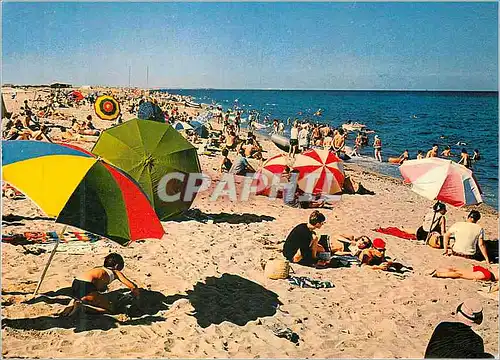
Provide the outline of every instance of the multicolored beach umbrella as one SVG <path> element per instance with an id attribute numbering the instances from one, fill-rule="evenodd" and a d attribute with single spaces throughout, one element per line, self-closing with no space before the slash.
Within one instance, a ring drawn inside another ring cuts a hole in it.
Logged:
<path id="1" fill-rule="evenodd" d="M 279 180 L 282 174 L 287 166 L 288 162 L 288 157 L 283 154 L 279 154 L 268 159 L 263 163 L 262 167 L 258 170 L 254 176 L 254 182 L 255 183 L 251 184 L 257 188 L 256 195 L 263 195 L 268 196 L 272 187 L 274 179 Z"/>
<path id="2" fill-rule="evenodd" d="M 307 193 L 314 194 L 337 194 L 342 192 L 344 176 L 343 162 L 333 152 L 326 150 L 313 149 L 305 151 L 301 154 L 297 155 L 294 163 L 293 168 L 299 171 L 298 181 L 298 185 L 300 189 Z"/>
<path id="3" fill-rule="evenodd" d="M 197 176 L 201 174 L 200 166 L 196 148 L 172 127 L 168 124 L 145 120 L 133 119 L 118 126 L 106 130 L 102 133 L 91 152 L 102 158 L 125 172 L 139 183 L 141 187 L 148 197 L 158 216 L 161 220 L 165 220 L 182 212 L 190 207 L 197 192 L 194 187 L 195 183 L 189 183 L 190 175 Z M 188 188 L 189 184 L 193 185 Z"/>
<path id="4" fill-rule="evenodd" d="M 86 151 L 77 147 L 37 141 L 2 141 L 2 173 L 3 180 L 17 188 L 37 204 L 47 216 L 56 217 L 56 222 L 77 227 L 108 238 L 125 246 L 135 240 L 151 238 L 160 239 L 164 233 L 163 227 L 145 195 L 134 181 L 114 167 L 99 160 Z"/>
<path id="5" fill-rule="evenodd" d="M 482 202 L 481 191 L 473 175 L 472 171 L 464 166 L 450 160 L 439 158 L 428 158 L 419 160 L 406 160 L 399 168 L 405 182 L 412 184 L 412 190 L 418 194 L 430 200 L 438 200 L 450 205 L 457 207 L 468 205 L 478 204 Z"/>
<path id="6" fill-rule="evenodd" d="M 119 116 L 120 112 L 120 106 L 118 101 L 114 97 L 107 95 L 102 95 L 97 98 L 94 105 L 96 115 L 103 120 L 107 120 L 111 121 L 115 119 Z"/>

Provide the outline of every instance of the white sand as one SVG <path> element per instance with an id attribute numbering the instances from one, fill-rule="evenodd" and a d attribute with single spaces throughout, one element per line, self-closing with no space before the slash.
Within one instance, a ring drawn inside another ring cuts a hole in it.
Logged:
<path id="1" fill-rule="evenodd" d="M 66 297 L 37 297 L 32 305 L 27 303 L 50 252 L 39 255 L 24 254 L 23 247 L 2 243 L 2 348 L 4 357 L 117 358 L 157 357 L 198 358 L 251 358 L 256 357 L 273 358 L 394 357 L 415 358 L 422 357 L 433 329 L 440 321 L 448 319 L 460 301 L 469 297 L 480 297 L 484 308 L 485 321 L 475 330 L 483 336 L 486 351 L 498 354 L 498 301 L 480 295 L 477 291 L 486 288 L 486 283 L 472 281 L 430 278 L 425 272 L 440 265 L 469 266 L 475 261 L 442 256 L 442 251 L 390 236 L 382 236 L 370 230 L 380 226 L 395 226 L 416 228 L 432 202 L 421 198 L 400 182 L 350 167 L 348 173 L 375 192 L 374 196 L 346 195 L 334 209 L 324 211 L 328 221 L 321 231 L 325 233 L 343 232 L 385 238 L 389 256 L 416 269 L 406 277 L 359 267 L 318 270 L 293 265 L 296 275 L 331 281 L 336 286 L 331 289 L 304 289 L 293 287 L 285 280 L 269 280 L 264 277 L 260 262 L 278 254 L 285 236 L 296 224 L 306 221 L 311 211 L 285 207 L 281 202 L 257 196 L 246 202 L 209 201 L 206 193 L 196 197 L 193 208 L 214 216 L 215 223 L 207 224 L 198 221 L 164 222 L 166 240 L 135 243 L 126 248 L 106 240 L 78 249 L 63 246 L 56 255 L 41 289 L 42 294 L 70 286 L 73 278 L 83 270 L 100 265 L 107 252 L 116 251 L 125 257 L 124 273 L 143 287 L 156 292 L 156 299 L 170 303 L 177 300 L 169 310 L 158 302 L 156 313 L 128 320 L 125 316 L 93 316 L 69 319 L 52 316 L 68 302 Z M 12 224 L 3 223 L 3 233 L 60 230 L 63 226 L 50 220 L 28 219 L 44 215 L 28 200 L 4 200 L 3 215 L 13 214 L 24 217 Z M 481 223 L 489 239 L 498 238 L 498 214 L 483 206 Z M 301 337 L 298 346 L 273 334 L 272 326 L 289 327 Z M 449 225 L 464 218 L 469 210 L 451 208 L 447 215 Z M 201 156 L 203 171 L 213 173 L 220 159 Z M 271 143 L 264 143 L 269 155 L 278 151 Z M 276 310 L 272 305 L 275 297 L 283 304 Z M 9 111 L 15 105 L 5 98 Z M 97 122 L 98 127 L 103 128 L 109 123 Z M 116 281 L 110 290 L 121 288 Z M 19 93 L 18 106 L 23 98 Z"/>

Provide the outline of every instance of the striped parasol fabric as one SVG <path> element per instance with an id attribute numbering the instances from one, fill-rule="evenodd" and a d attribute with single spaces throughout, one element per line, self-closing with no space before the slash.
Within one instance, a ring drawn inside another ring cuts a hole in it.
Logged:
<path id="1" fill-rule="evenodd" d="M 257 187 L 256 195 L 263 195 L 268 196 L 271 188 L 273 184 L 273 178 L 277 178 L 278 181 L 281 175 L 287 166 L 288 160 L 287 156 L 283 154 L 279 154 L 268 159 L 264 162 L 262 166 L 257 172 L 254 176 L 254 181 L 253 185 Z"/>
<path id="2" fill-rule="evenodd" d="M 163 227 L 150 204 L 147 197 L 134 180 L 116 168 L 95 157 L 87 151 L 74 146 L 36 141 L 19 141 L 2 141 L 2 179 L 22 192 L 40 207 L 48 216 L 56 217 L 56 222 L 77 227 L 108 238 L 124 246 L 135 240 L 150 238 L 161 239 L 164 233 Z"/>
<path id="3" fill-rule="evenodd" d="M 336 194 L 341 193 L 344 180 L 344 175 L 343 162 L 332 152 L 327 150 L 311 149 L 301 154 L 297 155 L 293 168 L 299 171 L 298 184 L 299 188 L 306 193 L 315 194 Z"/>
<path id="4" fill-rule="evenodd" d="M 430 200 L 438 200 L 453 206 L 458 207 L 465 205 L 470 205 L 482 203 L 481 190 L 474 177 L 472 171 L 464 166 L 450 160 L 438 158 L 425 158 L 427 159 L 405 161 L 399 168 L 405 182 L 412 184 L 412 190 L 418 194 Z"/>
<path id="5" fill-rule="evenodd" d="M 119 116 L 120 112 L 120 106 L 118 101 L 114 97 L 107 95 L 102 95 L 104 96 L 99 96 L 96 100 L 94 105 L 95 109 L 96 115 L 103 120 L 107 120 L 111 121 L 115 119 Z"/>

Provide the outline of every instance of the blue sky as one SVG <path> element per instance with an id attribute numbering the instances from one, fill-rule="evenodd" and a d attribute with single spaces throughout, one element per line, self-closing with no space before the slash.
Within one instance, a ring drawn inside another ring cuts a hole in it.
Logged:
<path id="1" fill-rule="evenodd" d="M 76 84 L 128 85 L 130 66 L 132 86 L 145 87 L 147 67 L 149 67 L 149 87 L 198 88 L 368 89 L 493 90 L 498 89 L 498 6 L 497 2 L 481 3 L 294 3 L 24 3 L 4 2 L 2 36 L 3 83 L 33 84 L 60 81 Z"/>

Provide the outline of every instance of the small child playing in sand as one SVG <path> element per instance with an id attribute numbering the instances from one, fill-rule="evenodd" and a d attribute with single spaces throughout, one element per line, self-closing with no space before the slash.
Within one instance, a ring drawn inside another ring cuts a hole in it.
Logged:
<path id="1" fill-rule="evenodd" d="M 72 287 L 72 294 L 74 298 L 70 305 L 59 314 L 65 316 L 70 316 L 74 314 L 84 305 L 88 308 L 100 313 L 114 313 L 115 309 L 113 305 L 102 292 L 106 291 L 109 284 L 116 279 L 128 287 L 134 296 L 138 296 L 141 290 L 120 271 L 124 268 L 124 260 L 118 253 L 111 253 L 104 258 L 104 266 L 92 268 L 73 280 Z"/>

